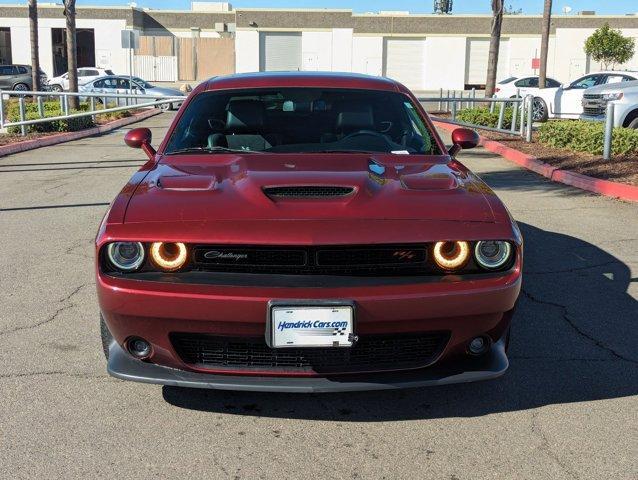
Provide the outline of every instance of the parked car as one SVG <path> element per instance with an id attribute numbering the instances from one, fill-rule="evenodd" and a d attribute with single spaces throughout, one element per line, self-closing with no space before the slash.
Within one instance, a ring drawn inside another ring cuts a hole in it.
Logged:
<path id="1" fill-rule="evenodd" d="M 630 81 L 614 84 L 606 84 L 590 88 L 585 91 L 582 103 L 584 112 L 580 117 L 582 120 L 597 121 L 605 121 L 607 105 L 610 101 L 614 102 L 614 126 L 638 129 L 638 81 Z"/>
<path id="2" fill-rule="evenodd" d="M 165 97 L 185 97 L 185 94 L 179 90 L 171 88 L 155 86 L 138 77 L 133 77 L 133 86 L 132 91 L 129 76 L 114 76 L 100 77 L 87 83 L 80 88 L 80 91 L 85 92 L 108 94 L 123 94 L 132 93 L 136 95 L 144 95 L 149 97 L 149 99 L 136 99 L 135 103 L 143 103 L 155 100 L 160 100 Z M 182 102 L 177 101 L 173 103 L 166 103 L 158 106 L 163 110 L 171 110 L 180 106 Z"/>
<path id="3" fill-rule="evenodd" d="M 393 80 L 357 74 L 302 72 L 270 72 L 217 77 L 198 86 L 191 94 L 156 152 L 149 128 L 129 130 L 124 142 L 145 152 L 149 159 L 111 204 L 96 237 L 96 272 L 103 344 L 110 374 L 121 379 L 178 386 L 246 390 L 306 392 L 402 388 L 490 379 L 505 373 L 512 315 L 521 289 L 523 245 L 520 231 L 503 204 L 487 185 L 454 157 L 460 149 L 476 147 L 480 137 L 472 130 L 460 128 L 452 132 L 453 147 L 446 147 L 420 103 L 407 88 Z"/>
<path id="4" fill-rule="evenodd" d="M 105 69 L 94 67 L 83 67 L 78 69 L 78 85 L 82 85 L 101 76 L 110 75 L 115 75 L 111 69 Z M 50 79 L 48 84 L 50 90 L 59 92 L 68 90 L 69 88 L 68 72 L 61 75 Z"/>
<path id="5" fill-rule="evenodd" d="M 0 65 L 0 89 L 5 90 L 30 91 L 33 89 L 32 74 L 32 67 L 29 65 Z M 41 70 L 39 70 L 41 87 L 47 84 L 47 80 L 46 74 Z"/>
<path id="6" fill-rule="evenodd" d="M 529 95 L 536 95 L 539 89 L 539 76 L 529 76 L 519 77 L 513 76 L 500 81 L 495 88 L 495 94 L 497 98 L 515 98 L 518 94 L 522 97 Z M 546 88 L 555 88 L 560 87 L 561 83 L 556 80 L 551 78 L 546 78 Z"/>
<path id="7" fill-rule="evenodd" d="M 638 80 L 638 72 L 628 71 L 602 71 L 604 72 L 593 73 L 585 75 L 577 79 L 568 85 L 557 88 L 548 88 L 540 90 L 535 94 L 534 107 L 534 119 L 538 121 L 544 121 L 550 118 L 577 119 L 583 114 L 582 100 L 585 90 L 595 86 Z"/>

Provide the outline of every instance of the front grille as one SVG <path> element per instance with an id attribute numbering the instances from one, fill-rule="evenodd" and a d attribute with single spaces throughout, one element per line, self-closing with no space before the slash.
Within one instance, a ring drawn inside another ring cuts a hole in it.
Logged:
<path id="1" fill-rule="evenodd" d="M 319 374 L 356 373 L 371 371 L 404 370 L 425 367 L 432 363 L 444 349 L 449 337 L 449 332 L 431 332 L 427 333 L 361 336 L 358 342 L 351 348 L 295 348 L 273 349 L 267 346 L 263 338 L 235 338 L 204 334 L 174 333 L 170 335 L 173 346 L 184 363 L 200 368 L 220 370 L 272 371 L 282 373 L 315 373 Z"/>
<path id="2" fill-rule="evenodd" d="M 321 186 L 305 185 L 303 186 L 288 186 L 264 187 L 263 190 L 266 195 L 272 198 L 288 198 L 307 199 L 318 198 L 341 197 L 349 195 L 355 190 L 351 187 L 343 186 Z"/>
<path id="3" fill-rule="evenodd" d="M 593 116 L 600 116 L 605 114 L 605 112 L 604 108 L 600 107 L 591 107 L 585 106 L 583 110 L 586 115 Z"/>
<path id="4" fill-rule="evenodd" d="M 347 275 L 403 275 L 428 273 L 427 258 L 427 247 L 423 245 L 395 245 L 331 247 L 260 247 L 242 246 L 234 247 L 213 245 L 209 246 L 199 245 L 194 248 L 193 262 L 196 269 L 207 271 L 214 271 L 305 275 L 309 274 L 328 275 L 340 274 Z"/>
<path id="5" fill-rule="evenodd" d="M 585 93 L 583 96 L 584 99 L 595 100 L 601 100 L 602 98 L 602 94 L 589 94 Z"/>

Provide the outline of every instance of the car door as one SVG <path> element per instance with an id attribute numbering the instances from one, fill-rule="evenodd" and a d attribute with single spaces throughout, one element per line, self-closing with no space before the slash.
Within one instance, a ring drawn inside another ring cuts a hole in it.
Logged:
<path id="1" fill-rule="evenodd" d="M 561 88 L 557 91 L 556 100 L 554 106 L 554 112 L 562 118 L 577 118 L 583 113 L 582 102 L 583 94 L 586 89 L 603 83 L 605 78 L 605 74 L 588 74 L 576 80 L 566 87 Z"/>
<path id="2" fill-rule="evenodd" d="M 6 90 L 10 90 L 13 86 L 14 68 L 12 65 L 0 65 L 0 89 Z"/>

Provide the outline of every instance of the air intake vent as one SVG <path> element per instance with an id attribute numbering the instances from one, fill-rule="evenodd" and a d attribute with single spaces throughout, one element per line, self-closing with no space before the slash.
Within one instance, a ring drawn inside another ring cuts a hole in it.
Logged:
<path id="1" fill-rule="evenodd" d="M 268 196 L 274 198 L 290 198 L 303 199 L 344 197 L 353 193 L 354 188 L 345 186 L 323 186 L 306 185 L 302 186 L 289 186 L 267 187 L 263 188 L 264 193 Z"/>

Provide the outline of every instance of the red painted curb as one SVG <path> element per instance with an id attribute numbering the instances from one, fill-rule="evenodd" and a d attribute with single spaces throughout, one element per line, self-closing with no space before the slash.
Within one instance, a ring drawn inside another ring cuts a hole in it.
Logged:
<path id="1" fill-rule="evenodd" d="M 65 132 L 42 137 L 41 138 L 33 139 L 2 146 L 0 146 L 0 157 L 12 154 L 52 145 L 58 144 L 91 136 L 102 134 L 161 113 L 159 109 L 153 109 L 120 119 L 88 129 L 72 132 Z"/>
<path id="2" fill-rule="evenodd" d="M 638 201 L 638 187 L 626 184 L 599 179 L 567 170 L 563 170 L 543 162 L 532 156 L 514 149 L 496 141 L 487 139 L 481 136 L 481 145 L 487 150 L 497 154 L 505 159 L 554 181 L 602 195 L 629 201 Z M 434 121 L 435 126 L 444 130 L 451 131 L 459 127 L 441 122 Z"/>

